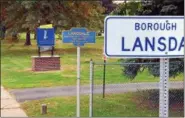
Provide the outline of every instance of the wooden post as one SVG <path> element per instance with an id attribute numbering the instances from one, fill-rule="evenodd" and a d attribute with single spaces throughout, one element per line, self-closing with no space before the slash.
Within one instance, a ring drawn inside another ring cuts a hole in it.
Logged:
<path id="1" fill-rule="evenodd" d="M 47 114 L 47 105 L 46 104 L 42 104 L 41 109 L 41 113 L 42 115 Z"/>
<path id="2" fill-rule="evenodd" d="M 41 56 L 40 47 L 39 45 L 38 50 L 38 56 L 40 57 Z"/>
<path id="3" fill-rule="evenodd" d="M 54 54 L 54 46 L 52 46 L 51 55 L 52 57 Z"/>

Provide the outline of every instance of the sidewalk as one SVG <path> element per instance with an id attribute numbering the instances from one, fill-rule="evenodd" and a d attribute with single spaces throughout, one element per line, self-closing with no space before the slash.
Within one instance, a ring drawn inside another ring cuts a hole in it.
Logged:
<path id="1" fill-rule="evenodd" d="M 1 117 L 27 117 L 27 115 L 25 113 L 20 107 L 19 103 L 17 103 L 17 101 L 4 89 L 1 85 Z"/>

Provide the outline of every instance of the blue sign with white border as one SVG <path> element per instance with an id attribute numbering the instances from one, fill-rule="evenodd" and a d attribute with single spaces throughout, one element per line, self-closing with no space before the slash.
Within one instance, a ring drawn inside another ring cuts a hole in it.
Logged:
<path id="1" fill-rule="evenodd" d="M 40 46 L 54 46 L 55 42 L 55 37 L 54 28 L 45 29 L 41 28 L 37 28 L 37 45 Z"/>
<path id="2" fill-rule="evenodd" d="M 76 46 L 84 46 L 85 43 L 95 43 L 96 33 L 94 32 L 88 32 L 86 28 L 72 28 L 71 30 L 63 31 L 62 36 L 63 43 L 72 43 Z"/>

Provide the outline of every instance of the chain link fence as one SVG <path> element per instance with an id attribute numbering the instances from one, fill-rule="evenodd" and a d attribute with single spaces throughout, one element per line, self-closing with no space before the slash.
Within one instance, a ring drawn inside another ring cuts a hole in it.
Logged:
<path id="1" fill-rule="evenodd" d="M 90 107 L 89 115 L 95 117 L 159 117 L 159 87 L 160 77 L 156 76 L 153 76 L 147 68 L 140 67 L 141 71 L 135 73 L 138 75 L 134 78 L 129 78 L 125 73 L 125 67 L 132 65 L 131 67 L 138 67 L 135 65 L 143 65 L 155 67 L 159 67 L 160 63 L 159 62 L 153 63 L 120 63 L 94 62 L 91 61 L 90 70 L 90 75 L 92 86 L 90 83 L 90 92 L 93 92 L 90 95 Z M 183 74 L 178 74 L 177 76 L 169 78 L 169 117 L 184 117 L 184 102 L 183 104 L 184 97 L 183 78 Z M 177 61 L 172 63 L 178 63 Z"/>

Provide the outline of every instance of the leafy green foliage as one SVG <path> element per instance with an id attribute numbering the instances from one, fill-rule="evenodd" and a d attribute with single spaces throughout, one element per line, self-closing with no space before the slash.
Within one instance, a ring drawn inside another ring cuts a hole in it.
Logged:
<path id="1" fill-rule="evenodd" d="M 143 71 L 144 69 L 148 69 L 149 73 L 153 75 L 155 77 L 159 77 L 160 73 L 160 66 L 159 59 L 127 59 L 125 60 L 120 60 L 121 62 L 132 63 L 134 64 L 132 64 L 128 65 L 123 65 L 123 74 L 127 76 L 129 77 L 127 78 L 134 79 L 137 75 L 138 73 Z M 169 71 L 169 75 L 170 77 L 174 77 L 180 74 L 181 73 L 183 73 L 184 69 L 184 64 L 183 59 L 170 59 L 169 69 L 170 69 Z M 136 63 L 135 65 L 134 63 Z M 142 64 L 139 64 L 140 63 Z M 147 63 L 149 64 L 146 64 Z"/>
<path id="2" fill-rule="evenodd" d="M 98 30 L 103 29 L 103 22 L 104 16 L 101 14 L 104 12 L 104 8 L 101 6 L 101 2 L 99 1 L 63 1 L 59 0 L 51 1 L 50 0 L 46 1 L 40 1 L 36 0 L 28 1 L 19 0 L 15 1 L 10 1 L 5 4 L 6 3 L 2 3 L 8 7 L 4 7 L 4 18 L 3 22 L 6 26 L 8 30 L 7 32 L 10 33 L 14 31 L 19 32 L 25 31 L 28 27 L 32 32 L 35 31 L 35 28 L 42 24 L 45 24 L 52 23 L 58 32 L 60 32 L 65 29 L 66 30 L 71 28 L 72 27 L 87 27 L 88 29 L 97 31 Z"/>
<path id="3" fill-rule="evenodd" d="M 139 72 L 142 65 L 135 64 L 133 65 L 129 64 L 127 65 L 123 65 L 123 69 L 121 70 L 123 70 L 123 74 L 127 76 L 128 78 L 133 79 L 134 79 L 134 78 L 138 73 Z M 124 63 L 126 62 L 127 63 L 134 63 L 137 61 L 135 59 L 123 60 L 121 59 L 120 61 Z"/>
<path id="4" fill-rule="evenodd" d="M 113 15 L 133 15 L 137 14 L 138 9 L 140 9 L 141 5 L 141 4 L 142 3 L 138 2 L 130 1 L 132 2 L 128 2 L 127 4 L 122 3 L 124 4 L 119 4 L 119 5 L 115 10 L 110 13 Z"/>

